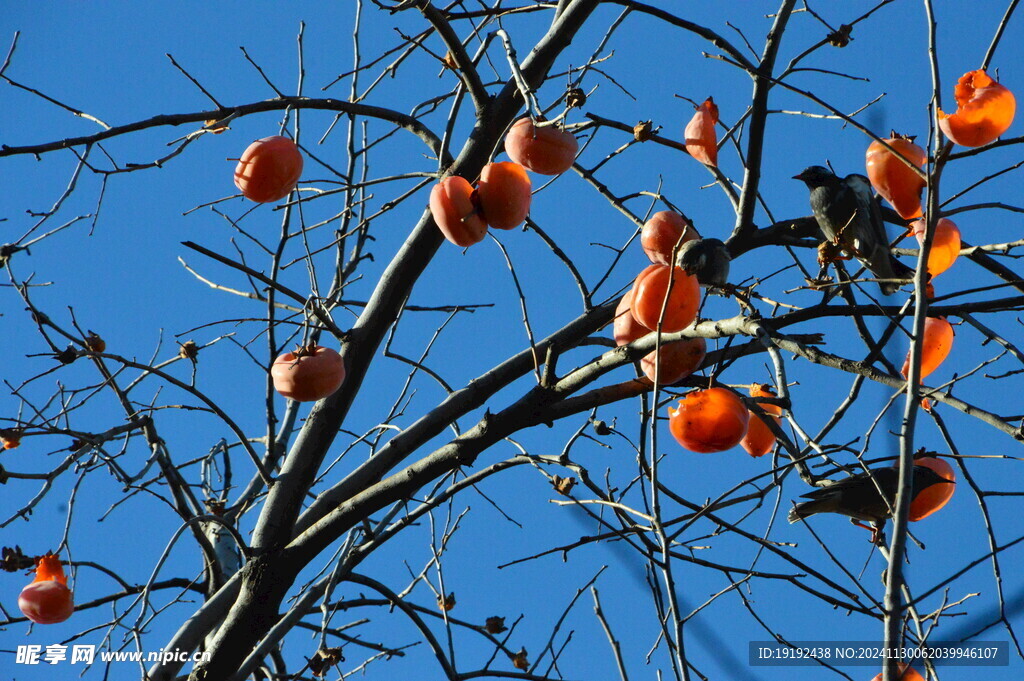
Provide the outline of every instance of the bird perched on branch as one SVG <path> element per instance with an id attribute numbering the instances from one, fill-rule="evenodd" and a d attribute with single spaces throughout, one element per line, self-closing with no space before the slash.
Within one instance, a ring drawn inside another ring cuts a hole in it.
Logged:
<path id="1" fill-rule="evenodd" d="M 912 279 L 914 271 L 892 256 L 881 212 L 868 178 L 854 173 L 841 179 L 824 166 L 810 166 L 794 177 L 804 182 L 810 190 L 810 204 L 818 226 L 828 242 L 857 259 L 879 279 L 888 280 L 878 282 L 884 295 L 893 294 L 901 285 L 897 280 Z"/>
<path id="2" fill-rule="evenodd" d="M 872 530 L 872 543 L 877 540 L 879 532 L 890 515 L 890 507 L 894 507 L 899 481 L 899 469 L 892 467 L 884 467 L 857 474 L 801 496 L 812 500 L 798 503 L 789 510 L 788 519 L 791 524 L 817 513 L 834 513 L 848 516 L 854 524 Z M 912 476 L 912 500 L 931 485 L 952 483 L 928 467 L 915 464 Z M 859 521 L 872 522 L 875 527 L 871 528 Z M 880 488 L 884 496 L 879 493 Z"/>
<path id="3" fill-rule="evenodd" d="M 688 274 L 695 275 L 702 286 L 722 287 L 726 285 L 730 267 L 730 254 L 724 243 L 720 239 L 710 238 L 704 238 L 687 241 L 680 246 L 676 263 Z"/>

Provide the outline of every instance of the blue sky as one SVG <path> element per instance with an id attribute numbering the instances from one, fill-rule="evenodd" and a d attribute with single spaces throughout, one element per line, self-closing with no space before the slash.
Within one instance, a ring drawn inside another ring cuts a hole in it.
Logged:
<path id="1" fill-rule="evenodd" d="M 282 116 L 269 112 L 234 122 L 226 135 L 206 135 L 162 168 L 115 176 L 106 184 L 86 172 L 48 227 L 93 214 L 103 189 L 100 215 L 82 219 L 12 262 L 14 275 L 34 282 L 32 301 L 66 325 L 71 315 L 106 339 L 111 352 L 146 361 L 174 356 L 177 341 L 218 342 L 199 357 L 197 384 L 255 436 L 263 435 L 266 346 L 258 321 L 265 308 L 199 283 L 178 261 L 224 286 L 248 290 L 245 278 L 181 246 L 188 239 L 230 256 L 234 238 L 258 270 L 269 262 L 250 241 L 205 204 L 233 195 L 233 161 L 251 140 L 279 132 Z M 0 17 L 2 49 L 21 33 L 7 76 L 112 125 L 211 108 L 209 100 L 171 65 L 167 52 L 226 106 L 275 96 L 238 48 L 242 45 L 280 90 L 295 93 L 299 23 L 304 22 L 305 95 L 346 98 L 348 82 L 321 90 L 352 65 L 352 3 L 37 3 L 9 2 Z M 596 585 L 635 678 L 652 675 L 644 657 L 658 637 L 640 560 L 619 544 L 585 548 L 505 568 L 499 566 L 598 531 L 577 509 L 553 504 L 549 485 L 524 466 L 465 497 L 471 507 L 444 560 L 444 584 L 459 595 L 454 616 L 469 620 L 526 614 L 509 646 L 526 646 L 534 659 L 573 593 L 607 565 Z M 616 79 L 589 75 L 587 111 L 626 123 L 652 118 L 666 136 L 678 139 L 696 101 L 713 94 L 726 125 L 738 120 L 750 98 L 750 78 L 728 64 L 701 55 L 715 49 L 698 39 L 634 15 L 613 35 L 600 68 Z M 843 79 L 818 71 L 795 74 L 791 80 L 848 113 L 886 95 L 857 119 L 880 135 L 892 128 L 927 139 L 931 88 L 923 3 L 897 1 L 879 10 L 846 49 L 820 49 L 808 65 L 870 80 Z M 121 491 L 114 481 L 92 474 L 75 490 L 76 473 L 64 476 L 30 518 L 4 528 L 0 543 L 37 553 L 58 543 L 67 526 L 74 560 L 113 565 L 128 582 L 144 583 L 179 522 L 165 505 L 145 495 L 112 509 Z M 466 252 L 445 243 L 413 291 L 411 305 L 495 304 L 451 320 L 425 362 L 457 388 L 527 344 L 516 292 L 501 252 L 490 239 Z M 789 92 L 774 91 L 761 188 L 776 220 L 808 214 L 806 189 L 791 177 L 806 166 L 830 161 L 840 174 L 862 171 L 867 137 L 841 122 L 792 113 L 823 114 L 818 106 Z M 703 167 L 679 152 L 649 144 L 633 146 L 611 162 L 600 177 L 617 194 L 660 191 L 685 211 L 704 236 L 727 237 L 734 220 L 729 204 Z M 636 227 L 570 172 L 534 196 L 531 213 L 593 284 Z M 747 667 L 746 642 L 767 638 L 735 591 L 718 598 L 687 627 L 689 651 L 702 673 L 730 679 L 824 679 L 822 670 Z M 919 593 L 989 551 L 976 500 L 962 484 L 948 508 L 911 528 L 927 549 L 912 551 L 908 575 Z M 499 232 L 523 286 L 534 336 L 544 337 L 581 313 L 580 297 L 569 275 L 534 233 Z M 1 159 L 0 244 L 16 240 L 60 197 L 76 164 L 69 152 Z M 844 617 L 801 593 L 762 580 L 743 593 L 769 625 L 793 640 L 872 640 L 881 626 L 857 616 Z M 1003 8 L 974 2 L 966 19 L 962 2 L 935 1 L 942 102 L 951 109 L 953 83 L 981 61 Z M 662 425 L 657 435 L 663 476 L 693 501 L 712 498 L 771 467 L 770 457 L 753 461 L 740 450 L 699 456 L 678 448 Z M 97 125 L 5 83 L 0 88 L 0 144 L 18 146 L 92 133 Z M 1020 445 L 948 408 L 941 411 L 981 488 L 1014 492 Z M 0 307 L 3 378 L 14 387 L 53 366 L 31 320 L 4 276 Z M 795 415 L 807 432 L 816 433 L 849 391 L 853 378 L 788 359 Z M 376 221 L 372 253 L 345 297 L 364 301 L 428 200 L 426 187 L 412 201 Z M 561 663 L 567 678 L 612 678 L 611 658 L 585 593 L 564 626 L 576 632 Z M 846 577 L 802 527 L 769 521 L 774 503 L 783 509 L 807 488 L 792 476 L 755 514 L 750 529 L 795 546 L 793 553 L 849 587 Z M 878 417 L 892 390 L 867 385 L 861 402 L 827 444 L 853 444 L 878 418 L 869 457 L 892 456 L 901 405 Z M 421 55 L 397 79 L 384 82 L 366 102 L 403 111 L 454 86 L 453 76 Z M 835 516 L 814 523 L 836 558 L 880 599 L 882 563 L 859 530 Z M 378 355 L 345 428 L 359 434 L 379 424 L 406 380 L 407 366 Z M 757 50 L 770 25 L 769 3 L 687 3 L 686 16 L 743 43 L 726 21 L 741 29 Z M 163 408 L 155 414 L 177 461 L 204 455 L 226 432 L 211 415 Z M 681 539 L 695 557 L 772 572 L 794 569 L 737 538 L 707 536 L 710 526 L 696 527 Z M 965 600 L 962 617 L 944 619 L 934 637 L 944 639 L 991 615 L 996 585 L 988 562 L 954 582 L 945 597 Z M 429 562 L 429 526 L 376 554 L 362 569 L 399 590 Z M 623 487 L 636 475 L 635 452 L 616 438 L 580 441 L 571 451 L 595 477 Z M 1017 413 L 1015 377 L 997 382 L 982 378 L 1016 369 L 1005 356 L 957 386 L 957 395 L 1003 415 Z M 556 455 L 586 419 L 582 416 L 493 447 L 477 464 L 482 466 L 516 454 Z M 390 17 L 367 6 L 360 48 L 365 59 L 423 28 L 417 12 Z M 979 210 L 955 218 L 972 244 L 1003 243 L 1019 238 L 1021 218 L 1011 211 Z M 120 161 L 151 162 L 194 126 L 150 130 L 108 142 L 104 149 Z M 437 170 L 411 136 L 388 139 L 368 170 L 371 177 Z M 1021 158 L 1013 146 L 949 166 L 941 190 L 947 197 Z M 970 371 L 999 353 L 971 327 L 958 325 L 955 353 L 933 378 L 937 383 Z M 33 437 L 0 461 L 10 471 L 45 471 L 66 454 L 67 437 Z M 60 626 L 0 630 L 0 650 L 59 641 L 110 615 L 89 611 Z M 409 358 L 422 354 L 445 313 L 409 312 L 397 327 L 391 349 Z M 216 206 L 257 238 L 276 243 L 281 212 L 234 199 Z M 327 164 L 343 162 L 341 132 L 317 142 L 331 128 L 331 113 L 302 112 L 302 142 Z M 1014 18 L 992 63 L 1002 83 L 1023 92 L 1020 17 Z M 95 385 L 98 377 L 83 362 L 29 383 L 24 392 L 39 407 L 59 388 Z M 679 564 L 680 599 L 694 608 L 731 583 L 720 573 Z M 619 9 L 601 8 L 553 70 L 559 72 L 588 58 Z M 742 282 L 789 265 L 789 256 L 775 248 L 746 254 L 734 262 L 730 282 Z M 762 294 L 802 307 L 818 301 L 792 268 L 762 284 Z M 98 432 L 122 423 L 114 401 L 101 395 L 75 412 L 73 427 Z M 840 318 L 791 330 L 826 332 L 826 351 L 858 357 L 856 330 Z M 780 65 L 818 41 L 825 29 L 805 12 L 791 20 Z M 404 427 L 445 396 L 439 385 L 420 376 L 396 427 Z M 594 298 L 612 298 L 647 262 L 635 243 Z M 406 621 L 375 612 L 364 631 L 369 640 L 415 641 Z M 771 380 L 766 356 L 753 356 L 731 366 L 718 379 L 733 385 Z M 961 203 L 1019 200 L 1019 183 L 1013 173 L 971 192 Z M 1014 497 L 990 497 L 1002 543 L 1022 535 Z M 587 167 L 630 141 L 619 132 L 580 136 Z M 539 13 L 505 23 L 522 58 L 546 26 Z M 935 283 L 941 294 L 994 282 L 963 263 Z M 110 578 L 84 566 L 76 571 L 76 596 L 87 601 L 112 589 Z M 198 576 L 199 555 L 183 541 L 159 575 Z M 875 5 L 860 2 L 811 4 L 833 26 L 857 17 Z M 600 411 L 635 442 L 641 437 L 635 401 Z M 1002 554 L 1003 589 L 1021 600 L 1019 548 Z M 20 508 L 38 489 L 22 480 L 0 496 L 2 520 Z M 162 646 L 189 606 L 179 606 L 152 624 L 148 647 Z M 166 406 L 193 402 L 153 379 L 137 399 Z M 380 679 L 424 669 L 413 648 L 408 658 L 369 668 Z M 331 187 L 331 169 L 308 159 L 301 185 L 308 191 Z M 340 204 L 318 200 L 303 210 L 307 225 L 337 214 Z M 281 274 L 283 284 L 308 292 L 309 274 L 300 262 Z M 0 602 L 10 612 L 24 578 L 4 574 Z M 935 425 L 921 418 L 918 443 L 947 452 Z M 732 300 L 708 299 L 703 315 L 720 319 L 738 313 Z M 588 345 L 560 359 L 560 371 L 588 361 L 602 349 Z M 740 182 L 743 168 L 734 148 L 720 154 L 722 172 Z M 312 652 L 316 640 L 299 633 L 286 651 L 292 660 Z M 490 652 L 466 637 L 458 655 L 468 666 Z M 122 455 L 129 470 L 142 469 L 146 448 L 135 441 Z M 492 410 L 509 405 L 529 386 L 530 377 L 499 394 Z M 504 56 L 494 51 L 484 81 L 508 78 Z M 1008 338 L 1020 337 L 1016 318 L 983 320 Z M 367 454 L 358 447 L 327 477 L 332 482 Z M 0 418 L 16 418 L 19 401 L 2 390 Z M 48 670 L 18 667 L 11 679 L 50 678 Z M 542 104 L 559 96 L 565 76 L 540 90 Z M 664 208 L 643 197 L 628 202 L 635 214 Z M 976 678 L 976 668 L 948 668 L 941 679 Z M 467 106 L 454 130 L 457 150 L 469 126 Z M 886 351 L 899 366 L 908 346 L 899 338 Z M 1020 678 L 1017 661 L 985 678 Z M 388 186 L 367 199 L 375 207 L 400 190 Z M 329 282 L 332 259 L 317 260 L 317 279 Z M 439 130 L 449 110 L 444 107 L 423 119 Z M 868 680 L 875 669 L 847 667 L 849 678 Z M 972 301 L 1010 294 L 998 291 L 973 294 Z M 331 235 L 322 229 L 311 240 L 323 246 Z M 175 376 L 189 381 L 190 370 L 178 365 Z M 755 220 L 764 227 L 771 219 L 760 209 Z M 607 383 L 628 378 L 622 368 Z M 100 644 L 96 631 L 81 640 Z M 571 125 L 587 121 L 574 110 Z M 813 269 L 813 253 L 799 255 Z M 740 508 L 722 514 L 738 521 Z M 997 627 L 988 636 L 1008 640 Z"/>

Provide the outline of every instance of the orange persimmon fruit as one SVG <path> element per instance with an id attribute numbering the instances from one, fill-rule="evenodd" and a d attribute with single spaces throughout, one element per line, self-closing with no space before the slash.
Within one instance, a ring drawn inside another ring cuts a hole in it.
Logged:
<path id="1" fill-rule="evenodd" d="M 946 480 L 954 484 L 934 484 L 918 493 L 911 502 L 908 518 L 912 521 L 918 521 L 934 513 L 944 507 L 954 494 L 956 477 L 955 473 L 951 465 L 943 459 L 930 456 L 915 457 L 914 465 L 927 467 L 933 470 Z"/>
<path id="2" fill-rule="evenodd" d="M 912 667 L 908 666 L 905 662 L 899 664 L 902 673 L 899 681 L 925 681 L 924 677 Z M 881 673 L 872 679 L 872 681 L 882 681 L 883 675 Z"/>
<path id="3" fill-rule="evenodd" d="M 698 108 L 684 130 L 684 141 L 687 152 L 694 158 L 704 164 L 717 167 L 717 137 L 715 127 L 718 121 L 719 115 L 718 107 L 714 102 L 712 97 L 708 97 Z"/>
<path id="4" fill-rule="evenodd" d="M 641 360 L 641 369 L 647 378 L 654 383 L 655 377 L 655 357 L 658 359 L 660 373 L 658 376 L 660 385 L 671 385 L 687 377 L 700 367 L 706 355 L 706 340 L 700 336 L 667 343 L 663 343 L 659 353 L 651 352 Z"/>
<path id="5" fill-rule="evenodd" d="M 678 408 L 668 407 L 670 432 L 683 447 L 691 451 L 702 453 L 720 452 L 732 448 L 740 442 L 747 431 L 749 420 L 749 412 L 740 398 L 732 390 L 717 387 L 688 393 L 679 401 Z"/>
<path id="6" fill-rule="evenodd" d="M 701 238 L 695 228 L 679 213 L 672 211 L 660 211 L 653 214 L 645 223 L 641 231 L 641 246 L 652 263 L 667 265 L 671 263 L 673 249 L 679 244 Z"/>
<path id="7" fill-rule="evenodd" d="M 480 179 L 477 185 L 477 194 L 484 219 L 490 227 L 506 230 L 512 229 L 523 223 L 529 211 L 531 200 L 531 182 L 523 166 L 514 162 L 497 162 L 488 164 L 482 169 Z"/>
<path id="8" fill-rule="evenodd" d="M 471 185 L 466 179 L 459 176 L 450 176 L 443 179 L 432 188 L 429 201 L 430 210 L 435 222 L 442 233 L 449 242 L 461 247 L 467 247 L 482 241 L 486 235 L 487 225 L 474 202 L 474 191 Z"/>
<path id="9" fill-rule="evenodd" d="M 660 319 L 662 332 L 671 333 L 683 330 L 694 321 L 701 299 L 700 287 L 696 277 L 688 274 L 680 268 L 667 265 L 653 264 L 644 269 L 637 277 L 632 288 L 631 313 L 636 321 L 651 330 L 657 329 Z M 663 304 L 665 313 L 662 319 Z"/>
<path id="10" fill-rule="evenodd" d="M 234 173 L 234 183 L 245 197 L 257 203 L 273 202 L 284 198 L 294 189 L 303 169 L 303 158 L 297 146 L 291 139 L 281 136 L 273 136 L 257 140 L 248 146 L 239 160 Z"/>
<path id="11" fill-rule="evenodd" d="M 753 458 L 761 457 L 774 449 L 776 438 L 770 429 L 758 415 L 750 410 L 749 417 L 749 423 L 747 431 L 740 443 L 741 447 Z M 749 391 L 750 397 L 776 397 L 775 393 L 768 384 L 751 384 Z M 774 420 L 776 427 L 780 424 L 781 407 L 773 404 L 765 404 L 758 402 L 759 406 Z"/>
<path id="12" fill-rule="evenodd" d="M 632 290 L 626 292 L 620 300 L 617 306 L 613 323 L 613 336 L 617 346 L 621 346 L 629 343 L 648 334 L 651 330 L 636 321 L 631 312 L 633 294 Z"/>
<path id="13" fill-rule="evenodd" d="M 926 184 L 926 180 L 887 147 L 876 140 L 871 142 L 866 153 L 866 172 L 872 186 L 905 220 L 922 216 L 921 193 Z M 886 143 L 915 165 L 918 169 L 922 168 L 927 158 L 923 149 L 915 144 L 912 137 L 900 135 L 893 131 Z"/>
<path id="14" fill-rule="evenodd" d="M 946 114 L 940 109 L 938 113 L 939 127 L 948 139 L 957 144 L 969 147 L 979 147 L 994 141 L 1008 129 L 1012 123 L 1015 112 L 1015 98 L 1011 91 L 991 78 L 984 70 L 974 70 L 963 75 L 959 80 L 953 93 L 958 107 L 954 114 Z"/>
<path id="15" fill-rule="evenodd" d="M 271 375 L 275 390 L 283 396 L 301 402 L 320 400 L 334 393 L 342 384 L 346 374 L 344 362 L 339 353 L 332 349 L 322 346 L 310 345 L 293 352 L 284 353 L 277 358 L 271 368 Z"/>
<path id="16" fill-rule="evenodd" d="M 511 160 L 538 174 L 547 175 L 559 175 L 572 167 L 579 145 L 574 135 L 553 125 L 536 126 L 529 116 L 519 119 L 514 123 L 505 138 L 504 147 L 506 152 Z"/>
<path id="17" fill-rule="evenodd" d="M 50 553 L 38 559 L 34 580 L 21 591 L 18 600 L 19 609 L 30 620 L 39 624 L 53 624 L 65 621 L 71 616 L 74 610 L 73 594 L 66 585 L 67 581 L 58 557 Z"/>
<path id="18" fill-rule="evenodd" d="M 953 344 L 954 334 L 952 325 L 943 317 L 929 317 L 925 319 L 923 337 L 920 341 L 922 345 L 921 356 L 921 376 L 922 380 L 936 369 L 947 357 Z M 909 350 L 901 371 L 904 378 L 909 375 L 910 361 L 910 352 Z"/>
<path id="19" fill-rule="evenodd" d="M 658 356 L 659 381 L 661 385 L 669 385 L 677 382 L 688 376 L 700 366 L 706 354 L 706 340 L 698 337 L 662 343 L 659 354 L 653 351 L 644 356 L 640 363 L 641 369 L 647 378 L 653 382 L 655 378 L 655 361 Z M 635 320 L 631 313 L 632 291 L 628 291 L 623 297 L 617 307 L 613 324 L 613 335 L 618 346 L 625 345 L 646 335 L 652 331 Z"/>
<path id="20" fill-rule="evenodd" d="M 961 233 L 954 222 L 946 218 L 940 218 L 936 225 L 935 231 L 928 259 L 927 270 L 934 277 L 949 269 L 958 257 L 961 247 Z M 926 224 L 925 220 L 917 220 L 909 226 L 919 244 L 923 245 L 925 236 Z"/>

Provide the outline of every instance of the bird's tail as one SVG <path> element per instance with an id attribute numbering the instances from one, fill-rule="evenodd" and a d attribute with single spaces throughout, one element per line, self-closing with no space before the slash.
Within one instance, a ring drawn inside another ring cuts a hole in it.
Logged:
<path id="1" fill-rule="evenodd" d="M 915 270 L 891 255 L 889 257 L 893 278 L 907 281 L 912 280 L 915 274 Z M 891 281 L 879 282 L 881 290 L 884 295 L 890 295 L 896 292 L 905 282 Z"/>
<path id="2" fill-rule="evenodd" d="M 789 523 L 796 523 L 801 519 L 819 513 L 834 510 L 835 502 L 828 499 L 821 499 L 797 503 L 790 509 L 787 518 Z"/>

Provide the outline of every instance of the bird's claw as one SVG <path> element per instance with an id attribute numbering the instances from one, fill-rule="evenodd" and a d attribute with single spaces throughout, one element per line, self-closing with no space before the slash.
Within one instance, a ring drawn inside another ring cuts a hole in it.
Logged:
<path id="1" fill-rule="evenodd" d="M 865 529 L 871 532 L 870 542 L 875 545 L 882 546 L 885 544 L 885 539 L 882 525 L 876 523 L 870 526 L 861 522 L 855 518 L 851 518 L 851 523 L 857 526 Z"/>

